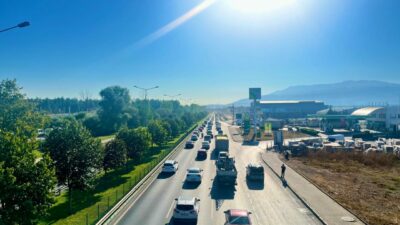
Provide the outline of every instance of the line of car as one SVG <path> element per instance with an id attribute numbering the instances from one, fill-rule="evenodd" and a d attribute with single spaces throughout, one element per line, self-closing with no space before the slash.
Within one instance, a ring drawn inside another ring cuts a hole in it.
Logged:
<path id="1" fill-rule="evenodd" d="M 175 199 L 176 202 L 172 217 L 174 222 L 178 222 L 182 221 L 186 222 L 191 221 L 197 223 L 200 210 L 200 199 L 195 197 L 189 197 L 181 196 Z M 193 149 L 197 140 L 203 138 L 201 149 L 198 150 L 196 155 L 197 159 L 207 159 L 207 152 L 210 148 L 211 142 L 214 136 L 212 131 L 213 125 L 213 119 L 203 121 L 205 122 L 196 130 L 192 134 L 190 140 L 185 143 L 185 149 Z M 231 209 L 224 212 L 226 221 L 224 225 L 251 225 L 250 212 L 240 209 Z M 185 182 L 190 183 L 201 183 L 203 177 L 202 172 L 203 170 L 197 167 L 192 167 L 187 170 Z M 162 173 L 173 173 L 177 172 L 179 165 L 176 160 L 166 160 L 162 168 Z M 221 125 L 217 123 L 218 132 L 222 134 Z M 206 128 L 207 130 L 207 135 L 203 135 Z"/>

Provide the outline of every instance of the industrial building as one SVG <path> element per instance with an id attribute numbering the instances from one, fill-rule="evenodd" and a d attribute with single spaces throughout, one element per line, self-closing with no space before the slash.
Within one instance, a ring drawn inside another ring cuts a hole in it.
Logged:
<path id="1" fill-rule="evenodd" d="M 381 107 L 365 107 L 357 109 L 335 110 L 330 109 L 320 111 L 313 115 L 308 115 L 308 119 L 313 121 L 317 119 L 319 120 L 319 127 L 324 131 L 329 133 L 333 131 L 333 129 L 345 129 L 357 131 L 361 129 L 366 129 L 378 131 L 389 132 L 396 132 L 400 131 L 400 106 L 385 106 Z"/>
<path id="2" fill-rule="evenodd" d="M 262 113 L 264 118 L 288 119 L 289 118 L 303 118 L 307 117 L 307 115 L 311 114 L 315 114 L 319 111 L 328 108 L 323 102 L 319 101 L 261 101 L 258 103 L 258 107 Z"/>

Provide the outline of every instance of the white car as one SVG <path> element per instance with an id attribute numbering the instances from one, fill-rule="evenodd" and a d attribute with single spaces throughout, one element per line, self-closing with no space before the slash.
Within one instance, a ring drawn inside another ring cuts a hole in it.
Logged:
<path id="1" fill-rule="evenodd" d="M 175 208 L 173 212 L 173 220 L 176 221 L 193 221 L 197 222 L 199 211 L 200 204 L 199 203 L 200 199 L 192 197 L 182 197 L 182 196 L 176 199 L 176 204 Z"/>
<path id="2" fill-rule="evenodd" d="M 191 169 L 190 167 L 187 171 L 185 182 L 194 183 L 201 183 L 202 177 L 202 169 L 193 167 Z"/>
<path id="3" fill-rule="evenodd" d="M 162 168 L 162 172 L 165 173 L 175 173 L 178 169 L 178 162 L 174 160 L 166 160 L 164 163 L 163 167 Z"/>

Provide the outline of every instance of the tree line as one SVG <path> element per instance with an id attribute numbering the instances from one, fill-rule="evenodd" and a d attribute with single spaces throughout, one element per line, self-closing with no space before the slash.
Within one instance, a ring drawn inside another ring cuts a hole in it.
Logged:
<path id="1" fill-rule="evenodd" d="M 41 98 L 28 99 L 28 101 L 34 104 L 39 111 L 46 112 L 53 114 L 71 114 L 78 113 L 84 111 L 91 111 L 99 109 L 99 100 L 86 98 L 81 99 L 73 98 L 68 98 L 60 97 L 52 99 L 48 98 L 40 99 Z"/>
<path id="2" fill-rule="evenodd" d="M 183 106 L 175 101 L 161 101 L 155 100 L 145 101 L 139 100 L 131 101 L 128 90 L 117 86 L 109 87 L 101 91 L 101 98 L 96 115 L 89 116 L 81 113 L 75 116 L 54 119 L 40 112 L 34 103 L 28 101 L 15 80 L 2 80 L 0 84 L 0 209 L 0 224 L 34 224 L 45 215 L 54 202 L 54 190 L 57 185 L 67 185 L 70 205 L 72 195 L 74 190 L 86 190 L 94 187 L 96 179 L 105 172 L 122 167 L 130 160 L 141 161 L 144 155 L 149 155 L 153 146 L 162 146 L 169 140 L 177 136 L 207 114 L 199 105 Z M 115 138 L 103 146 L 98 138 L 94 138 L 93 134 L 110 134 L 116 133 Z M 45 128 L 50 130 L 42 144 L 37 140 L 38 130 Z"/>

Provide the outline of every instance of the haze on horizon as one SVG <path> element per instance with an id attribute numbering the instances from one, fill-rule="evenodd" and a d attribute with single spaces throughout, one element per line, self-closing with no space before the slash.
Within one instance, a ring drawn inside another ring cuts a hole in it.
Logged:
<path id="1" fill-rule="evenodd" d="M 130 88 L 132 97 L 141 97 L 141 93 L 132 86 L 150 87 L 159 84 L 160 88 L 151 92 L 150 98 L 162 98 L 164 94 L 173 95 L 180 93 L 186 98 L 200 104 L 230 103 L 247 96 L 248 87 L 261 87 L 264 94 L 290 86 L 297 85 L 340 82 L 344 80 L 379 80 L 400 83 L 400 65 L 397 61 L 400 57 L 400 1 L 394 0 L 378 1 L 356 0 L 343 1 L 293 0 L 194 0 L 186 1 L 178 0 L 120 1 L 111 3 L 105 0 L 93 1 L 56 1 L 46 0 L 38 2 L 25 0 L 0 3 L 0 28 L 4 28 L 26 20 L 31 22 L 31 27 L 0 33 L 0 79 L 16 79 L 29 97 L 79 97 L 79 92 L 88 91 L 96 98 L 99 91 L 107 86 L 118 85 Z"/>

